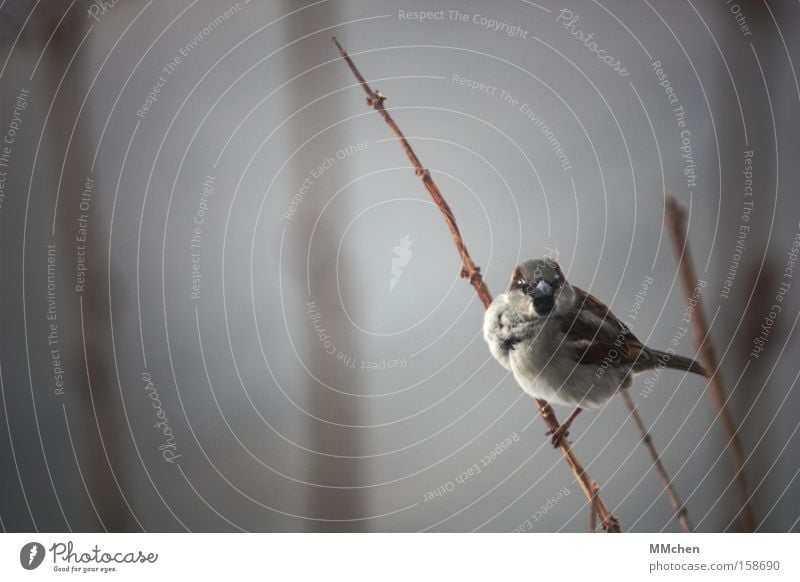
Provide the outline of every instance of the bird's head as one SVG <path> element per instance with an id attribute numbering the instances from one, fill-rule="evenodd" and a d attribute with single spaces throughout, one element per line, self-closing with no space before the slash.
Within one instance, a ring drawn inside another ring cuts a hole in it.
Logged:
<path id="1" fill-rule="evenodd" d="M 528 259 L 517 266 L 513 272 L 507 295 L 509 302 L 513 304 L 524 314 L 530 317 L 546 317 L 552 313 L 557 314 L 566 312 L 571 306 L 574 301 L 574 292 L 565 277 L 561 266 L 554 260 L 547 258 Z"/>

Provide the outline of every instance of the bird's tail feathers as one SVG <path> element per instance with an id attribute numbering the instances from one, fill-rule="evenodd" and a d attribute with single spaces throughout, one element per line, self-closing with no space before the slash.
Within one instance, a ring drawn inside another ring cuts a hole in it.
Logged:
<path id="1" fill-rule="evenodd" d="M 649 349 L 652 363 L 658 366 L 680 370 L 698 374 L 708 378 L 708 374 L 704 367 L 696 361 L 690 358 L 657 350 Z"/>

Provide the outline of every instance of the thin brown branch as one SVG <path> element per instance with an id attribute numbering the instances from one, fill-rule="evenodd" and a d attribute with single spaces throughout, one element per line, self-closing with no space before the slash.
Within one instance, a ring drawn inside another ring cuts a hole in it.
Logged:
<path id="1" fill-rule="evenodd" d="M 449 228 L 463 264 L 461 276 L 469 280 L 475 289 L 485 308 L 491 304 L 492 298 L 490 291 L 484 282 L 479 268 L 474 262 L 469 254 L 462 238 L 454 216 L 450 208 L 430 174 L 429 170 L 424 167 L 403 133 L 386 109 L 384 105 L 386 98 L 377 91 L 373 91 L 345 50 L 334 36 L 333 41 L 367 95 L 367 104 L 378 112 L 399 140 L 407 156 L 416 170 L 416 175 L 420 177 L 433 200 L 442 213 Z"/>
<path id="2" fill-rule="evenodd" d="M 717 410 L 735 468 L 735 476 L 738 486 L 741 509 L 739 514 L 743 531 L 752 532 L 755 528 L 755 519 L 749 503 L 749 489 L 744 469 L 745 459 L 744 449 L 738 434 L 738 430 L 727 404 L 727 393 L 724 387 L 713 342 L 709 331 L 701 297 L 697 297 L 692 319 L 693 339 L 702 364 L 710 375 L 709 382 L 709 392 Z M 678 258 L 679 270 L 685 293 L 691 298 L 698 281 L 689 250 L 686 229 L 686 213 L 682 204 L 672 195 L 668 193 L 666 201 L 666 223 L 671 234 L 675 251 Z"/>
<path id="3" fill-rule="evenodd" d="M 437 185 L 431 176 L 429 170 L 424 167 L 403 133 L 384 106 L 385 97 L 371 88 L 346 51 L 334 36 L 332 40 L 337 47 L 367 96 L 367 104 L 379 113 L 400 142 L 406 154 L 433 200 L 444 216 L 463 264 L 460 276 L 467 279 L 474 288 L 485 308 L 491 304 L 492 296 L 480 273 L 480 269 L 474 262 L 469 254 L 453 214 Z M 562 439 L 560 447 L 563 456 L 601 521 L 601 525 L 606 532 L 620 532 L 620 526 L 617 520 L 611 513 L 600 497 L 596 487 L 586 472 L 567 439 Z M 536 400 L 541 415 L 549 431 L 554 431 L 559 427 L 559 423 L 552 409 L 544 400 Z"/>
<path id="4" fill-rule="evenodd" d="M 590 504 L 590 518 L 589 533 L 596 533 L 597 529 L 597 512 L 596 512 L 593 504 Z M 592 486 L 595 496 L 599 491 L 599 487 L 596 482 L 592 481 Z"/>
<path id="5" fill-rule="evenodd" d="M 675 516 L 680 525 L 685 532 L 690 533 L 693 529 L 688 517 L 688 513 L 687 509 L 681 502 L 670 477 L 667 472 L 653 443 L 652 438 L 647 429 L 630 395 L 627 390 L 619 391 L 629 411 L 634 422 L 642 437 L 642 442 L 647 450 L 660 477 L 671 505 L 675 511 Z"/>

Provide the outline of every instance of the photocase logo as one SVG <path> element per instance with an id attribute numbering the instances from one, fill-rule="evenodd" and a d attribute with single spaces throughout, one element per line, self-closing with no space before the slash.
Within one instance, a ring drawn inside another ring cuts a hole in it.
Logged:
<path id="1" fill-rule="evenodd" d="M 33 570 L 40 566 L 45 557 L 45 549 L 43 545 L 37 542 L 29 542 L 23 546 L 20 552 L 20 562 L 23 568 L 27 570 Z"/>
<path id="2" fill-rule="evenodd" d="M 393 248 L 394 257 L 392 259 L 391 268 L 390 291 L 393 291 L 403 272 L 403 268 L 407 266 L 413 254 L 410 247 L 413 242 L 408 234 L 401 238 L 399 245 Z"/>

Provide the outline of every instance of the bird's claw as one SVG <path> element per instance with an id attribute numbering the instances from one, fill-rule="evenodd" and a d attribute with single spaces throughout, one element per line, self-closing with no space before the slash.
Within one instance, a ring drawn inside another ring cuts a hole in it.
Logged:
<path id="1" fill-rule="evenodd" d="M 551 442 L 554 448 L 559 448 L 561 445 L 563 439 L 569 435 L 568 427 L 563 424 L 556 429 L 547 431 L 544 435 L 551 435 Z"/>

